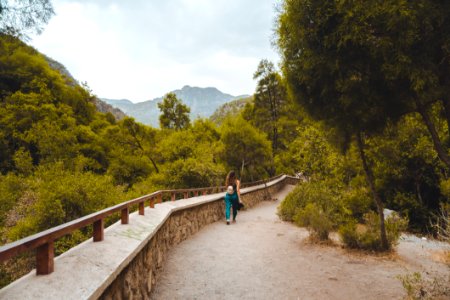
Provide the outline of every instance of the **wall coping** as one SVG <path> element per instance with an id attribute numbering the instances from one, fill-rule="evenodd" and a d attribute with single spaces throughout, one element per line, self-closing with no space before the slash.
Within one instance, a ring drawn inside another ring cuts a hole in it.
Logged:
<path id="1" fill-rule="evenodd" d="M 129 224 L 123 225 L 119 221 L 104 229 L 105 239 L 101 242 L 94 242 L 91 238 L 55 258 L 55 272 L 50 274 L 37 276 L 34 270 L 0 290 L 0 299 L 34 299 L 38 298 L 53 299 L 97 299 L 123 270 L 148 243 L 170 216 L 175 212 L 185 210 L 223 199 L 225 191 L 220 193 L 212 194 L 174 201 L 169 201 L 158 204 L 153 208 L 145 207 L 145 215 L 140 215 L 136 212 L 130 214 Z M 284 175 L 274 180 L 260 185 L 241 189 L 241 194 L 243 195 L 272 186 L 284 180 L 290 176 Z"/>

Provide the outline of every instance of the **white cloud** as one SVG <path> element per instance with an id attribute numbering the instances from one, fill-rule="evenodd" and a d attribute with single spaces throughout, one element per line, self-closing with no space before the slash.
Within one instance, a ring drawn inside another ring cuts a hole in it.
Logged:
<path id="1" fill-rule="evenodd" d="M 37 49 L 64 64 L 76 79 L 87 82 L 97 96 L 109 98 L 125 98 L 135 101 L 141 101 L 157 97 L 187 84 L 193 86 L 214 86 L 227 93 L 235 95 L 253 93 L 255 85 L 252 76 L 260 59 L 265 58 L 273 60 L 278 59 L 270 44 L 275 13 L 274 8 L 274 1 L 250 0 L 182 0 L 148 1 L 143 0 L 129 1 L 83 1 L 57 0 L 54 4 L 57 15 L 51 20 L 43 34 L 35 38 L 32 43 Z"/>

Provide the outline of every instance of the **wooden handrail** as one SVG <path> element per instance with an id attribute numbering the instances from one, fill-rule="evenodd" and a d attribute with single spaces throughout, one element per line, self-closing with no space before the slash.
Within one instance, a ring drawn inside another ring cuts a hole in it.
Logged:
<path id="1" fill-rule="evenodd" d="M 54 247 L 53 246 L 55 240 L 76 230 L 93 224 L 93 241 L 98 242 L 104 240 L 104 219 L 112 214 L 121 211 L 121 224 L 128 224 L 129 220 L 129 210 L 132 205 L 138 205 L 139 214 L 144 215 L 145 202 L 148 201 L 150 207 L 154 207 L 155 200 L 157 204 L 162 202 L 163 195 L 169 195 L 172 201 L 176 201 L 176 195 L 183 195 L 183 198 L 188 198 L 191 193 L 195 196 L 216 192 L 223 192 L 226 188 L 224 185 L 218 187 L 196 188 L 169 190 L 162 190 L 130 200 L 74 220 L 46 230 L 0 247 L 0 262 L 4 261 L 26 251 L 37 249 L 36 254 L 36 271 L 38 275 L 48 274 L 53 272 Z M 267 181 L 255 181 L 257 182 L 245 183 L 242 187 L 258 185 Z M 274 180 L 284 175 L 280 175 L 267 180 Z"/>

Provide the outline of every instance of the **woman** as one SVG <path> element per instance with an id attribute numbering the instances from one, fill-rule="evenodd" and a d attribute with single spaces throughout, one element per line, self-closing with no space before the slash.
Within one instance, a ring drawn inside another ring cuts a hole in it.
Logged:
<path id="1" fill-rule="evenodd" d="M 241 202 L 240 199 L 240 181 L 236 177 L 235 171 L 230 171 L 227 176 L 225 185 L 227 186 L 227 192 L 225 196 L 225 212 L 227 225 L 231 224 L 230 223 L 230 209 L 232 206 L 233 214 L 233 223 L 235 223 L 238 209 Z"/>

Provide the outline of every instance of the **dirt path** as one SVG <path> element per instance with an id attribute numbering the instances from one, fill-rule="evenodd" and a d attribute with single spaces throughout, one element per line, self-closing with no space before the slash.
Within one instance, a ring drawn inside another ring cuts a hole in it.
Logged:
<path id="1" fill-rule="evenodd" d="M 265 202 L 238 215 L 238 223 L 227 226 L 222 222 L 211 224 L 189 239 L 183 242 L 170 251 L 162 274 L 152 295 L 152 299 L 401 299 L 405 294 L 397 275 L 417 271 L 426 271 L 430 274 L 446 274 L 450 270 L 445 265 L 432 261 L 430 252 L 423 240 L 406 237 L 400 244 L 396 255 L 377 257 L 347 251 L 338 246 L 324 246 L 308 244 L 305 239 L 308 235 L 307 230 L 279 220 L 275 208 L 293 187 L 288 186 L 274 196 L 280 200 L 273 202 Z"/>

